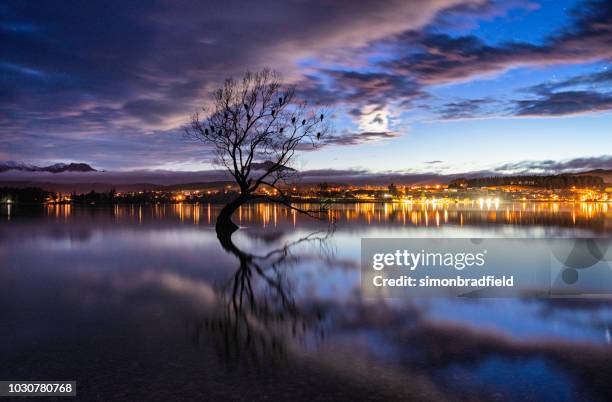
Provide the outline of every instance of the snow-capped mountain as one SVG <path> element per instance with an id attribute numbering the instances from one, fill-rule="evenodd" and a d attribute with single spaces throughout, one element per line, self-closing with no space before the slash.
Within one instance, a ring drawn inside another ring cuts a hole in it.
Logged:
<path id="1" fill-rule="evenodd" d="M 21 162 L 9 161 L 4 162 L 0 162 L 0 172 L 11 171 L 11 170 L 33 172 L 49 172 L 53 173 L 70 172 L 91 172 L 98 171 L 85 163 L 72 163 L 68 164 L 64 163 L 58 163 L 44 167 L 41 167 Z"/>

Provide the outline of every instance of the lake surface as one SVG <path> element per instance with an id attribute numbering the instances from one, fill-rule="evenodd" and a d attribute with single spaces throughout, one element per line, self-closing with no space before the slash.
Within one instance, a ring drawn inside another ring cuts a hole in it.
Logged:
<path id="1" fill-rule="evenodd" d="M 234 216 L 242 228 L 233 235 L 234 250 L 221 245 L 213 229 L 218 205 L 176 205 L 96 207 L 60 206 L 28 207 L 0 205 L 0 380 L 76 380 L 79 398 L 86 400 L 191 400 L 195 399 L 264 400 L 542 400 L 612 400 L 612 299 L 459 299 L 429 298 L 404 300 L 363 298 L 360 287 L 360 239 L 366 237 L 609 237 L 612 233 L 612 205 L 523 203 L 492 205 L 418 205 L 380 203 L 336 205 L 322 220 L 314 220 L 277 206 L 265 204 L 246 205 Z"/>

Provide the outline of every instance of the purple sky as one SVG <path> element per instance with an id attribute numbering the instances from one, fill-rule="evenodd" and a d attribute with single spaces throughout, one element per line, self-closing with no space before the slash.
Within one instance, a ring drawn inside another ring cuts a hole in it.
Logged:
<path id="1" fill-rule="evenodd" d="M 319 1 L 156 1 L 136 2 L 114 1 L 7 1 L 0 5 L 0 160 L 19 160 L 41 165 L 57 162 L 86 162 L 99 169 L 116 170 L 160 169 L 193 171 L 211 169 L 208 150 L 202 144 L 185 140 L 180 131 L 193 111 L 202 106 L 222 79 L 269 66 L 281 72 L 287 81 L 297 84 L 302 97 L 333 108 L 336 134 L 321 151 L 302 153 L 295 167 L 301 170 L 372 172 L 384 175 L 425 173 L 450 174 L 465 171 L 548 172 L 611 166 L 612 135 L 612 3 L 608 1 L 446 0 L 428 1 Z"/>

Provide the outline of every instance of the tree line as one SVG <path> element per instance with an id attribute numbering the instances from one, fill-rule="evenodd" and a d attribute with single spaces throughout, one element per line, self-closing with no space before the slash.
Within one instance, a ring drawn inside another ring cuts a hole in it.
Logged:
<path id="1" fill-rule="evenodd" d="M 100 192 L 92 191 L 85 193 L 78 194 L 73 192 L 67 197 L 60 194 L 48 191 L 38 187 L 20 188 L 4 187 L 0 189 L 0 203 L 39 204 L 50 202 L 96 205 L 105 204 L 142 204 L 165 203 L 173 203 L 177 202 L 176 195 L 171 192 L 157 192 L 147 191 L 117 194 L 115 190 L 111 190 L 106 192 Z M 227 203 L 237 198 L 240 194 L 235 191 L 225 191 L 227 192 L 203 193 L 193 193 L 187 196 L 182 195 L 180 202 L 191 203 Z"/>
<path id="2" fill-rule="evenodd" d="M 7 203 L 24 203 L 29 204 L 44 203 L 48 198 L 56 196 L 55 194 L 36 187 L 19 188 L 3 187 L 0 190 L 0 202 Z"/>
<path id="3" fill-rule="evenodd" d="M 574 187 L 579 188 L 600 188 L 604 186 L 604 179 L 598 176 L 584 175 L 563 175 L 533 175 L 511 176 L 502 176 L 475 178 L 468 179 L 464 178 L 460 178 L 452 181 L 448 187 L 453 188 L 484 187 L 497 186 L 519 186 L 534 187 L 550 189 L 566 189 Z"/>

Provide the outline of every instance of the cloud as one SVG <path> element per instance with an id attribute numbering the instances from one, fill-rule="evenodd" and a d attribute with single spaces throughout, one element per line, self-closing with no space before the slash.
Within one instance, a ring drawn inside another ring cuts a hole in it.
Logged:
<path id="1" fill-rule="evenodd" d="M 501 172 L 505 174 L 530 173 L 542 173 L 555 174 L 571 172 L 578 172 L 599 169 L 612 169 L 612 155 L 604 155 L 597 157 L 592 157 L 578 158 L 562 161 L 547 160 L 533 161 L 523 161 L 501 165 L 494 170 L 497 172 Z"/>
<path id="2" fill-rule="evenodd" d="M 574 115 L 578 114 L 600 112 L 612 110 L 612 93 L 602 93 L 591 91 L 564 91 L 546 94 L 536 99 L 522 100 L 515 101 L 516 107 L 515 114 L 519 116 L 553 116 Z"/>
<path id="3" fill-rule="evenodd" d="M 315 76 L 310 74 L 299 84 L 300 96 L 318 103 L 336 106 L 349 106 L 348 114 L 355 120 L 363 131 L 388 130 L 388 119 L 391 114 L 389 105 L 397 106 L 399 110 L 408 108 L 413 101 L 427 97 L 421 86 L 408 76 L 391 74 L 380 72 L 328 70 L 322 70 Z"/>
<path id="4" fill-rule="evenodd" d="M 125 103 L 122 107 L 122 110 L 128 115 L 132 116 L 148 125 L 163 125 L 165 119 L 171 116 L 182 113 L 184 110 L 178 103 L 165 99 L 160 100 L 150 99 L 136 99 Z"/>
<path id="5" fill-rule="evenodd" d="M 564 79 L 547 82 L 524 89 L 525 91 L 540 94 L 546 94 L 558 90 L 578 87 L 594 89 L 601 89 L 603 86 L 608 87 L 612 82 L 612 69 L 589 74 L 584 74 Z"/>
<path id="6" fill-rule="evenodd" d="M 514 67 L 530 65 L 547 65 L 602 60 L 612 58 L 612 48 L 610 44 L 612 37 L 612 3 L 599 0 L 579 4 L 573 13 L 574 20 L 570 28 L 565 28 L 550 36 L 541 44 L 534 44 L 526 42 L 509 42 L 498 45 L 490 45 L 474 35 L 468 35 L 456 37 L 446 34 L 421 31 L 408 31 L 397 37 L 396 44 L 406 55 L 391 61 L 385 62 L 385 66 L 397 73 L 409 74 L 417 78 L 418 83 L 429 84 L 436 84 L 460 81 L 502 72 Z"/>
<path id="7" fill-rule="evenodd" d="M 580 75 L 560 80 L 550 81 L 526 88 L 522 91 L 531 94 L 532 98 L 513 100 L 513 113 L 520 116 L 559 116 L 601 112 L 612 110 L 612 71 L 606 71 Z"/>
<path id="8" fill-rule="evenodd" d="M 325 145 L 339 145 L 343 146 L 350 145 L 357 145 L 391 139 L 398 137 L 400 133 L 389 131 L 383 132 L 367 132 L 345 133 L 326 138 L 324 142 Z"/>
<path id="9" fill-rule="evenodd" d="M 34 3 L 15 1 L 4 3 L 0 19 L 0 146 L 13 159 L 40 161 L 63 159 L 84 160 L 103 168 L 129 168 L 184 161 L 207 161 L 208 149 L 182 142 L 176 131 L 226 76 L 240 76 L 247 67 L 253 70 L 269 65 L 281 71 L 288 81 L 299 84 L 300 94 L 309 100 L 332 105 L 341 119 L 348 116 L 365 135 L 334 136 L 330 143 L 349 145 L 391 138 L 396 127 L 389 122 L 418 101 L 427 99 L 427 85 L 459 81 L 499 72 L 516 66 L 582 62 L 610 58 L 611 6 L 609 2 L 587 1 L 574 12 L 572 25 L 559 30 L 539 44 L 519 42 L 492 45 L 473 35 L 455 36 L 435 32 L 435 24 L 451 26 L 464 23 L 466 19 L 488 19 L 504 15 L 511 9 L 530 10 L 535 6 L 527 1 L 498 2 L 483 0 L 395 0 L 280 2 L 265 0 L 258 2 L 228 0 L 220 5 L 189 0 L 177 4 L 156 0 L 145 4 L 117 1 L 103 2 Z M 443 119 L 464 118 L 487 114 L 498 105 L 474 100 L 447 102 L 440 112 Z M 558 110 L 536 102 L 559 102 L 545 94 L 516 105 L 518 113 Z M 600 94 L 584 112 L 608 107 L 607 98 Z"/>
<path id="10" fill-rule="evenodd" d="M 420 86 L 409 77 L 404 75 L 398 75 L 376 72 L 339 71 L 328 70 L 321 72 L 331 80 L 331 91 L 339 98 L 345 101 L 362 105 L 366 104 L 377 105 L 385 105 L 394 101 L 408 101 L 418 97 L 423 96 Z"/>
<path id="11" fill-rule="evenodd" d="M 145 134 L 126 129 L 118 130 L 111 134 L 101 133 L 91 133 L 85 134 L 72 128 L 68 132 L 63 129 L 69 123 L 62 121 L 53 121 L 49 126 L 56 126 L 59 133 L 54 130 L 44 133 L 34 131 L 25 136 L 18 132 L 0 135 L 0 148 L 10 154 L 4 159 L 24 160 L 34 164 L 46 165 L 57 162 L 85 162 L 100 169 L 124 170 L 160 167 L 167 161 L 179 161 L 203 168 L 213 155 L 210 148 L 197 141 L 188 141 L 180 131 L 167 131 Z"/>
<path id="12" fill-rule="evenodd" d="M 108 141 L 104 147 L 108 155 L 120 151 L 119 144 L 124 133 L 143 134 L 178 128 L 224 78 L 243 74 L 246 67 L 256 70 L 268 64 L 284 73 L 288 81 L 299 81 L 304 75 L 295 65 L 301 59 L 337 60 L 347 65 L 356 60 L 353 50 L 407 29 L 419 29 L 428 24 L 441 9 L 457 4 L 461 0 L 363 1 L 261 2 L 227 1 L 220 5 L 187 0 L 178 5 L 159 0 L 140 4 L 115 1 L 102 3 L 82 2 L 56 4 L 10 1 L 4 5 L 0 20 L 0 40 L 3 44 L 0 53 L 0 107 L 9 121 L 0 126 L 2 135 L 9 129 L 24 136 L 54 134 L 45 141 L 53 143 L 64 135 L 64 128 L 81 133 L 86 148 L 89 133 L 105 134 Z M 368 84 L 361 79 L 337 76 L 339 86 L 348 79 L 361 86 L 354 91 L 343 86 L 347 102 L 357 101 L 384 85 L 385 77 L 372 78 Z M 171 160 L 164 156 L 165 148 L 158 148 L 156 157 Z M 388 85 L 400 85 L 399 81 Z"/>
<path id="13" fill-rule="evenodd" d="M 303 183 L 309 183 L 330 182 L 343 184 L 360 185 L 385 185 L 390 183 L 407 184 L 411 184 L 441 182 L 449 181 L 457 176 L 442 176 L 436 173 L 430 172 L 404 172 L 398 171 L 376 172 L 372 172 L 362 169 L 317 169 L 305 171 L 300 173 L 300 178 Z"/>
<path id="14" fill-rule="evenodd" d="M 415 1 L 364 1 L 357 4 L 349 1 L 293 3 L 230 1 L 219 7 L 189 0 L 177 8 L 163 1 L 154 1 L 144 6 L 117 2 L 111 6 L 91 3 L 72 7 L 70 14 L 64 11 L 69 6 L 35 5 L 20 2 L 8 3 L 13 20 L 41 27 L 41 34 L 23 36 L 11 30 L 0 30 L 3 46 L 1 57 L 7 64 L 24 71 L 39 71 L 51 78 L 45 82 L 35 82 L 25 77 L 18 78 L 24 85 L 15 97 L 26 101 L 26 95 L 48 98 L 48 94 L 36 90 L 34 83 L 54 90 L 53 96 L 63 108 L 83 109 L 84 103 L 112 103 L 119 99 L 133 101 L 141 98 L 166 99 L 188 108 L 212 85 L 229 75 L 244 73 L 245 65 L 255 69 L 270 63 L 295 79 L 293 64 L 298 58 L 311 56 L 324 57 L 323 50 L 333 55 L 343 48 L 358 47 L 410 27 L 418 28 L 428 23 L 438 10 L 461 1 L 447 0 L 425 5 Z M 71 91 L 78 95 L 69 99 L 58 96 Z"/>
<path id="15" fill-rule="evenodd" d="M 439 13 L 431 24 L 433 26 L 444 28 L 472 29 L 478 27 L 478 21 L 486 20 L 490 21 L 496 18 L 507 16 L 512 11 L 514 15 L 521 15 L 538 9 L 540 5 L 534 2 L 527 0 L 501 0 L 503 1 L 492 0 L 488 1 L 479 3 L 471 2 L 461 3 L 447 8 Z"/>
<path id="16" fill-rule="evenodd" d="M 492 99 L 465 99 L 447 103 L 436 109 L 436 112 L 442 120 L 451 120 L 473 118 L 486 116 L 494 113 L 486 107 L 493 105 L 498 105 L 499 102 Z"/>

